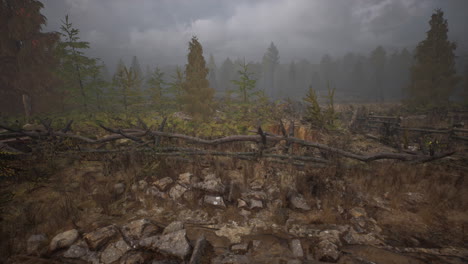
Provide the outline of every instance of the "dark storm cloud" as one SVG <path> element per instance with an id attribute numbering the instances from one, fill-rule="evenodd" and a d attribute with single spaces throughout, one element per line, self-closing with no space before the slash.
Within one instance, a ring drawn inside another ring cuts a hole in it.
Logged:
<path id="1" fill-rule="evenodd" d="M 187 43 L 193 35 L 197 35 L 204 47 L 205 54 L 213 53 L 219 62 L 227 56 L 233 58 L 244 57 L 248 60 L 260 60 L 271 40 L 278 46 L 282 62 L 287 62 L 292 59 L 306 58 L 316 60 L 325 53 L 340 54 L 350 51 L 367 53 L 377 45 L 393 48 L 413 47 L 423 39 L 428 28 L 428 21 L 433 10 L 440 7 L 444 10 L 449 21 L 451 39 L 457 41 L 461 49 L 466 49 L 468 39 L 465 28 L 468 24 L 468 0 L 448 0 L 444 1 L 432 0 L 288 0 L 243 0 L 237 1 L 225 0 L 48 0 L 42 0 L 46 8 L 42 11 L 48 18 L 47 30 L 59 30 L 60 20 L 68 13 L 72 22 L 81 30 L 81 38 L 91 43 L 90 55 L 102 58 L 109 64 L 113 65 L 121 56 L 128 62 L 133 55 L 137 55 L 142 65 L 184 64 L 187 50 Z"/>

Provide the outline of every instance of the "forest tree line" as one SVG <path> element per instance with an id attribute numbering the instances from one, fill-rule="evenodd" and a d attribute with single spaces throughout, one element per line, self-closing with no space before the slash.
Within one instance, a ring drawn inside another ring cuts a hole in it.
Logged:
<path id="1" fill-rule="evenodd" d="M 159 111 L 167 109 L 185 110 L 183 106 L 195 102 L 202 106 L 212 104 L 204 99 L 233 97 L 247 102 L 247 94 L 266 100 L 288 99 L 301 100 L 311 88 L 321 96 L 333 89 L 337 100 L 352 102 L 393 102 L 412 98 L 424 105 L 435 103 L 445 104 L 451 97 L 468 99 L 468 65 L 465 58 L 459 58 L 457 65 L 454 53 L 456 45 L 447 39 L 448 25 L 441 10 L 436 10 L 430 21 L 431 28 L 427 33 L 427 37 L 412 52 L 408 49 L 387 49 L 381 45 L 365 54 L 350 52 L 337 58 L 326 53 L 317 64 L 306 59 L 294 60 L 287 62 L 282 60 L 280 51 L 273 42 L 268 46 L 260 62 L 247 62 L 243 59 L 223 58 L 221 64 L 217 65 L 214 56 L 205 54 L 198 39 L 194 37 L 189 44 L 188 63 L 183 66 L 142 67 L 135 55 L 129 66 L 121 59 L 114 70 L 110 70 L 100 59 L 87 56 L 85 51 L 90 48 L 90 43 L 80 39 L 78 28 L 65 15 L 59 32 L 41 32 L 46 19 L 40 12 L 43 3 L 36 0 L 0 0 L 0 26 L 5 33 L 1 35 L 0 92 L 2 97 L 1 112 L 13 114 L 25 112 L 27 117 L 34 113 L 75 109 L 82 111 L 128 111 L 136 106 L 149 106 Z"/>

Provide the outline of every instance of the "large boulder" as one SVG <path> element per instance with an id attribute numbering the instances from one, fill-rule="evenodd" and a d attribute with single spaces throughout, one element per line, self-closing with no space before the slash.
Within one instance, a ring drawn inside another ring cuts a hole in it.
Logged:
<path id="1" fill-rule="evenodd" d="M 76 229 L 72 229 L 58 234 L 53 238 L 50 244 L 49 249 L 50 251 L 54 251 L 58 249 L 65 248 L 67 248 L 73 244 L 78 238 L 79 234 L 77 230 Z"/>
<path id="2" fill-rule="evenodd" d="M 307 202 L 301 194 L 293 194 L 290 198 L 289 200 L 292 208 L 294 209 L 298 209 L 306 211 L 311 210 L 311 208 L 308 204 Z"/>
<path id="3" fill-rule="evenodd" d="M 290 241 L 290 248 L 292 253 L 294 257 L 298 258 L 302 258 L 304 255 L 304 254 L 301 242 L 299 239 L 294 239 Z"/>

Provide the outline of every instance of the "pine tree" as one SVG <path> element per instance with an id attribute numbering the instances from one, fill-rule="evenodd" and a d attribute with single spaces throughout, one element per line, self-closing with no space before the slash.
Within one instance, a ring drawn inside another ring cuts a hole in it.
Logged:
<path id="1" fill-rule="evenodd" d="M 140 64 L 138 60 L 137 56 L 133 56 L 131 64 L 131 67 L 139 80 L 140 80 L 140 83 L 142 83 L 144 78 L 142 70 L 140 66 Z"/>
<path id="2" fill-rule="evenodd" d="M 370 60 L 373 71 L 374 89 L 377 93 L 377 98 L 379 98 L 379 101 L 382 102 L 384 101 L 384 92 L 383 83 L 385 71 L 386 57 L 386 52 L 382 46 L 378 46 L 375 50 L 373 50 L 370 56 Z"/>
<path id="3" fill-rule="evenodd" d="M 244 60 L 240 65 L 239 64 L 240 69 L 238 72 L 239 76 L 239 80 L 232 80 L 232 84 L 233 82 L 238 88 L 235 92 L 241 99 L 241 100 L 244 104 L 248 103 L 250 98 L 255 96 L 258 95 L 258 92 L 254 91 L 256 84 L 256 80 L 252 78 L 252 73 L 249 68 L 250 64 L 246 64 Z"/>
<path id="4" fill-rule="evenodd" d="M 38 98 L 45 94 L 54 94 L 53 88 L 57 83 L 54 73 L 57 62 L 53 52 L 59 37 L 57 33 L 45 33 L 41 31 L 46 22 L 46 18 L 39 12 L 43 7 L 42 2 L 35 0 L 0 0 L 0 96 L 2 100 L 0 108 L 3 111 L 10 111 L 18 106 L 22 96 L 22 100 L 26 117 L 28 120 L 32 110 L 31 102 L 34 98 Z"/>
<path id="5" fill-rule="evenodd" d="M 57 54 L 60 59 L 60 68 L 58 73 L 64 83 L 64 90 L 69 93 L 73 99 L 81 104 L 85 110 L 87 110 L 92 91 L 89 91 L 91 87 L 86 84 L 86 81 L 92 79 L 92 76 L 95 72 L 96 67 L 98 68 L 96 59 L 89 58 L 80 50 L 89 49 L 89 42 L 81 41 L 78 35 L 80 30 L 74 28 L 67 14 L 65 17 L 65 21 L 62 21 L 61 31 L 60 35 L 62 36 L 63 40 L 59 42 L 57 49 Z"/>
<path id="6" fill-rule="evenodd" d="M 148 81 L 148 90 L 150 97 L 150 104 L 155 105 L 158 107 L 162 105 L 165 94 L 165 87 L 163 87 L 167 84 L 163 81 L 164 74 L 157 66 L 151 75 Z"/>
<path id="7" fill-rule="evenodd" d="M 208 65 L 209 73 L 208 78 L 210 85 L 210 87 L 216 90 L 218 86 L 217 83 L 217 79 L 216 74 L 217 68 L 215 62 L 214 57 L 211 53 L 210 56 Z"/>
<path id="8" fill-rule="evenodd" d="M 265 90 L 266 89 L 270 91 L 270 95 L 274 96 L 278 95 L 277 94 L 274 83 L 275 77 L 275 73 L 276 69 L 279 64 L 279 52 L 277 48 L 274 44 L 272 41 L 269 47 L 263 57 L 262 62 L 264 69 L 265 86 Z"/>
<path id="9" fill-rule="evenodd" d="M 411 68 L 411 82 L 409 89 L 410 102 L 417 106 L 427 107 L 442 106 L 448 106 L 449 98 L 460 78 L 456 75 L 455 66 L 455 57 L 454 52 L 456 48 L 456 43 L 448 41 L 448 25 L 447 20 L 443 18 L 444 13 L 441 9 L 437 9 L 432 15 L 429 22 L 430 26 L 426 39 L 420 42 L 417 47 L 414 56 L 415 60 L 414 64 Z"/>
<path id="10" fill-rule="evenodd" d="M 141 99 L 140 92 L 138 88 L 140 84 L 137 74 L 132 68 L 128 68 L 124 65 L 122 61 L 119 61 L 118 68 L 113 78 L 113 84 L 115 88 L 115 95 L 120 104 L 124 106 L 125 113 L 128 117 L 128 112 L 130 107 L 140 103 Z"/>
<path id="11" fill-rule="evenodd" d="M 172 80 L 172 82 L 168 83 L 169 87 L 168 86 L 168 91 L 172 96 L 176 102 L 176 106 L 179 106 L 181 103 L 182 89 L 185 78 L 185 76 L 183 70 L 178 66 L 177 65 L 175 72 L 175 74 L 171 76 Z"/>
<path id="12" fill-rule="evenodd" d="M 183 93 L 182 94 L 181 99 L 184 111 L 192 115 L 197 119 L 206 119 L 211 114 L 214 94 L 214 89 L 210 88 L 207 78 L 208 72 L 203 54 L 203 49 L 196 36 L 194 36 L 189 43 L 188 63 L 186 64 L 185 75 L 185 80 L 182 86 Z"/>

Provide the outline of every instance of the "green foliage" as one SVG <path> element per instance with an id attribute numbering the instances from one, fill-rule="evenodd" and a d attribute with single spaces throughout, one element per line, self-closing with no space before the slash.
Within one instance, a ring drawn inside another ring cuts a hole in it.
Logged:
<path id="1" fill-rule="evenodd" d="M 239 65 L 241 69 L 238 72 L 239 76 L 239 80 L 232 80 L 231 82 L 236 85 L 238 89 L 233 91 L 241 100 L 243 104 L 248 104 L 250 98 L 257 97 L 259 96 L 259 91 L 255 91 L 256 84 L 256 80 L 252 78 L 252 74 L 249 69 L 250 64 L 246 64 L 245 61 Z"/>
<path id="2" fill-rule="evenodd" d="M 74 28 L 67 14 L 65 17 L 65 21 L 62 21 L 61 30 L 60 34 L 63 39 L 57 44 L 56 54 L 60 61 L 60 66 L 58 70 L 58 74 L 63 83 L 63 98 L 71 99 L 71 103 L 76 103 L 83 106 L 85 110 L 88 110 L 88 106 L 93 103 L 92 98 L 96 98 L 97 93 L 102 95 L 102 91 L 98 91 L 105 80 L 100 79 L 97 78 L 100 74 L 101 67 L 97 65 L 97 59 L 89 58 L 84 55 L 83 49 L 89 49 L 89 42 L 81 41 L 78 36 L 79 30 Z M 93 102 L 97 104 L 99 100 Z"/>
<path id="3" fill-rule="evenodd" d="M 212 113 L 213 98 L 215 90 L 209 87 L 209 82 L 207 79 L 208 71 L 203 54 L 203 50 L 201 45 L 198 41 L 197 37 L 193 37 L 189 45 L 188 64 L 186 64 L 185 75 L 185 80 L 182 85 L 181 103 L 184 111 L 188 113 L 198 120 L 202 119 L 206 120 Z"/>
<path id="4" fill-rule="evenodd" d="M 130 109 L 128 108 L 136 106 L 142 101 L 140 88 L 141 80 L 136 73 L 133 68 L 128 69 L 124 64 L 120 64 L 118 69 L 113 79 L 114 89 L 115 87 L 114 94 L 118 101 L 124 108 L 125 113 L 127 118 Z"/>
<path id="5" fill-rule="evenodd" d="M 334 106 L 334 100 L 335 88 L 331 89 L 329 82 L 327 85 L 328 89 L 328 93 L 326 97 L 327 102 L 327 106 L 324 110 L 320 107 L 316 93 L 312 87 L 310 87 L 306 97 L 302 99 L 307 103 L 306 118 L 305 116 L 306 121 L 310 122 L 312 126 L 321 129 L 336 129 L 337 127 L 336 121 L 338 117 L 335 111 Z"/>
<path id="6" fill-rule="evenodd" d="M 448 107 L 449 102 L 449 98 L 459 80 L 455 70 L 455 57 L 454 52 L 456 48 L 456 43 L 448 41 L 448 21 L 444 19 L 442 10 L 438 9 L 433 13 L 429 23 L 431 28 L 427 33 L 426 39 L 420 42 L 416 48 L 415 59 L 415 63 L 411 69 L 411 84 L 408 88 L 409 96 L 410 97 L 408 103 L 415 107 L 432 108 L 438 106 Z"/>
<path id="7" fill-rule="evenodd" d="M 148 90 L 150 102 L 150 105 L 155 109 L 162 109 L 165 105 L 162 104 L 166 101 L 165 98 L 165 87 L 163 87 L 167 84 L 163 81 L 164 74 L 157 66 L 156 69 L 152 73 L 150 77 L 147 82 L 148 84 Z"/>

